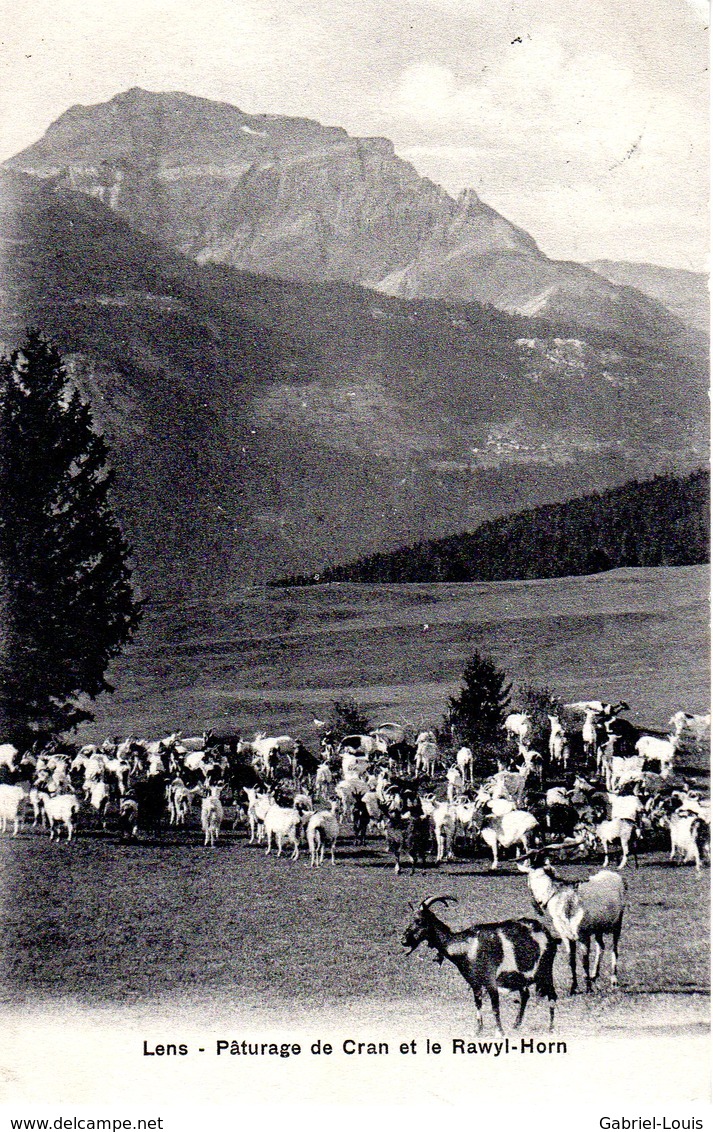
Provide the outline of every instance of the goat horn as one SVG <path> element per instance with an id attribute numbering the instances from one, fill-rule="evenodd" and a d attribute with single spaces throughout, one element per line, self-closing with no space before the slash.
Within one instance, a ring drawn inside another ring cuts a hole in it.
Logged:
<path id="1" fill-rule="evenodd" d="M 423 909 L 427 909 L 437 902 L 451 903 L 457 903 L 458 901 L 457 897 L 448 894 L 431 897 L 426 899 L 422 902 L 421 907 Z"/>

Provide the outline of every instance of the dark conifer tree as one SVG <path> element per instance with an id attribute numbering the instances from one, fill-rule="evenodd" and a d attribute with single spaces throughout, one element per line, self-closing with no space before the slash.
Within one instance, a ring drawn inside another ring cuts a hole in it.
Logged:
<path id="1" fill-rule="evenodd" d="M 105 678 L 107 667 L 136 629 L 142 611 L 131 587 L 130 549 L 109 505 L 113 474 L 107 465 L 108 449 L 104 439 L 94 431 L 90 408 L 71 387 L 58 350 L 37 331 L 29 331 L 21 347 L 0 360 L 0 618 L 0 740 L 22 741 L 68 729 L 93 716 L 76 701 L 111 689 Z"/>
<path id="2" fill-rule="evenodd" d="M 502 726 L 508 711 L 511 687 L 505 675 L 490 658 L 476 651 L 466 665 L 462 678 L 463 686 L 457 696 L 450 697 L 446 720 L 458 742 L 473 744 L 501 745 L 503 740 Z"/>

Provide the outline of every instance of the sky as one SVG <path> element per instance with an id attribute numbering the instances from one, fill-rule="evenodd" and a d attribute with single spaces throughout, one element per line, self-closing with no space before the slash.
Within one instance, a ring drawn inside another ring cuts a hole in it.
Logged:
<path id="1" fill-rule="evenodd" d="M 597 258 L 626 259 L 695 270 L 707 270 L 708 228 L 708 0 L 190 0 L 30 0 L 0 0 L 0 161 L 34 142 L 69 105 L 102 102 L 130 86 L 186 92 L 233 103 L 247 112 L 298 115 L 345 127 L 351 134 L 391 137 L 399 154 L 454 195 L 466 187 L 533 235 L 548 256 L 584 261 Z"/>

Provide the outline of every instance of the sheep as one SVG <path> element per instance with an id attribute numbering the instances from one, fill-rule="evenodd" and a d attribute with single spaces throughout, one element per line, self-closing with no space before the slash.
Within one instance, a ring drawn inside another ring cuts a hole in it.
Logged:
<path id="1" fill-rule="evenodd" d="M 333 802 L 330 809 L 312 814 L 307 823 L 306 834 L 307 843 L 310 854 L 310 867 L 318 867 L 322 865 L 324 857 L 325 845 L 329 844 L 331 863 L 335 864 L 334 852 L 339 830 L 339 824 L 336 814 L 337 803 Z"/>
<path id="2" fill-rule="evenodd" d="M 40 795 L 49 826 L 50 840 L 54 840 L 54 831 L 57 826 L 57 842 L 60 838 L 60 825 L 64 824 L 67 831 L 67 841 L 71 841 L 74 829 L 73 818 L 79 807 L 78 797 L 71 793 L 51 795 L 44 791 Z"/>
<path id="3" fill-rule="evenodd" d="M 2 832 L 6 832 L 8 822 L 13 822 L 13 836 L 17 835 L 21 822 L 21 814 L 20 810 L 27 797 L 26 791 L 19 785 L 0 784 L 0 825 Z"/>
<path id="4" fill-rule="evenodd" d="M 210 793 L 203 799 L 201 807 L 201 827 L 205 836 L 204 845 L 213 847 L 217 844 L 224 815 L 224 811 L 220 798 L 220 786 L 214 786 L 210 788 Z"/>
<path id="5" fill-rule="evenodd" d="M 534 984 L 538 995 L 549 999 L 549 1030 L 554 1028 L 556 995 L 552 970 L 559 942 L 543 924 L 531 917 L 486 924 L 475 924 L 461 931 L 454 931 L 434 914 L 432 907 L 436 902 L 457 903 L 455 896 L 443 895 L 426 898 L 417 908 L 413 919 L 404 932 L 401 941 L 410 954 L 423 942 L 436 951 L 439 964 L 446 958 L 453 963 L 472 990 L 476 1007 L 478 1032 L 483 1030 L 482 1002 L 484 989 L 489 996 L 498 1034 L 503 1034 L 500 1012 L 499 987 L 517 991 L 520 997 L 519 1010 L 515 1026 L 519 1028 L 523 1020 L 529 995 L 529 987 Z"/>
<path id="6" fill-rule="evenodd" d="M 548 913 L 559 936 L 569 944 L 569 957 L 571 976 L 570 995 L 577 993 L 577 943 L 581 944 L 587 993 L 591 991 L 598 976 L 601 957 L 604 951 L 604 935 L 612 935 L 611 986 L 618 986 L 618 948 L 626 902 L 627 886 L 622 877 L 608 870 L 602 870 L 583 882 L 571 884 L 556 876 L 541 850 L 535 852 L 535 861 L 525 860 L 518 863 L 518 870 L 527 873 L 528 888 L 537 911 Z M 592 937 L 597 947 L 592 971 L 589 960 Z"/>

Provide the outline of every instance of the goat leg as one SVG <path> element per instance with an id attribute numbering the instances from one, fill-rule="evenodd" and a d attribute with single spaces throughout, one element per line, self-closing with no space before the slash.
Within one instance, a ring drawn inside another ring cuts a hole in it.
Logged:
<path id="1" fill-rule="evenodd" d="M 500 1014 L 499 997 L 500 996 L 496 985 L 486 987 L 490 998 L 492 1008 L 496 1024 L 496 1030 L 499 1035 L 503 1036 L 504 1031 L 503 1030 Z"/>
<path id="2" fill-rule="evenodd" d="M 517 1029 L 521 1026 L 525 1012 L 527 1003 L 529 999 L 529 992 L 526 986 L 524 986 L 519 990 L 520 998 L 519 1011 L 517 1019 L 513 1028 Z"/>
<path id="3" fill-rule="evenodd" d="M 477 1031 L 480 1033 L 483 1029 L 482 1000 L 482 992 L 479 990 L 473 989 L 473 993 L 475 1002 L 477 1018 Z M 439 964 L 443 964 L 443 956 L 439 954 L 436 959 Z"/>
<path id="4" fill-rule="evenodd" d="M 612 935 L 611 975 L 611 987 L 618 987 L 618 946 L 621 929 L 621 923 L 614 927 Z"/>
<path id="5" fill-rule="evenodd" d="M 575 995 L 578 989 L 577 976 L 577 962 L 576 941 L 570 939 L 569 946 L 569 959 L 571 975 L 570 995 Z"/>

